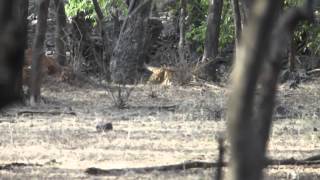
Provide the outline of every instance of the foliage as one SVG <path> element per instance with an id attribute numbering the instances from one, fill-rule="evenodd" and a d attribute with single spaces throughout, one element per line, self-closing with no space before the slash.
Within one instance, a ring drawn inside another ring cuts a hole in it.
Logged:
<path id="1" fill-rule="evenodd" d="M 193 44 L 197 44 L 197 53 L 202 53 L 205 39 L 205 35 L 207 26 L 206 18 L 208 13 L 209 0 L 189 0 L 188 9 L 188 18 L 189 26 L 186 38 Z M 294 39 L 297 44 L 301 43 L 301 41 L 304 41 L 305 46 L 300 50 L 304 51 L 308 48 L 313 54 L 320 55 L 320 29 L 319 25 L 313 25 L 303 24 L 299 26 L 295 33 Z M 233 15 L 232 6 L 230 1 L 224 1 L 220 31 L 220 35 L 219 44 L 220 48 L 224 48 L 228 44 L 234 42 L 234 30 Z M 286 9 L 293 6 L 301 6 L 305 0 L 285 0 L 284 5 Z M 319 10 L 316 12 L 319 13 Z"/>
<path id="2" fill-rule="evenodd" d="M 320 55 L 320 29 L 319 25 L 310 24 L 304 23 L 300 24 L 294 34 L 294 41 L 296 45 L 299 49 L 298 53 L 302 53 L 302 54 L 306 53 L 310 55 Z M 285 0 L 284 4 L 285 8 L 285 9 L 291 7 L 299 6 L 303 5 L 304 1 L 302 0 Z M 316 14 L 319 14 L 319 7 L 316 12 Z"/>
<path id="3" fill-rule="evenodd" d="M 209 0 L 188 0 L 187 13 L 188 11 L 187 24 L 187 31 L 186 36 L 188 41 L 192 43 L 195 47 L 198 53 L 202 53 L 207 25 L 206 19 L 208 12 Z M 313 54 L 320 55 L 320 30 L 319 26 L 304 24 L 297 29 L 294 39 L 297 44 L 302 41 L 306 41 L 304 48 L 310 49 Z M 230 1 L 224 1 L 220 31 L 220 48 L 224 48 L 228 44 L 234 42 L 234 32 L 233 15 L 231 3 Z M 69 17 L 75 16 L 79 11 L 83 11 L 88 19 L 95 21 L 96 15 L 92 2 L 92 0 L 69 0 L 66 6 L 66 12 Z M 110 10 L 113 8 L 119 9 L 123 15 L 127 13 L 127 7 L 124 0 L 97 0 L 100 4 L 102 10 L 106 18 L 110 18 Z M 299 6 L 305 1 L 301 0 L 285 0 L 284 4 L 286 8 L 294 6 Z M 173 11 L 173 14 L 178 15 L 179 13 L 179 0 L 175 5 L 170 7 L 169 11 Z M 307 38 L 304 37 L 305 33 L 307 33 Z"/>
<path id="4" fill-rule="evenodd" d="M 193 43 L 198 45 L 197 50 L 198 53 L 203 53 L 203 48 L 204 44 L 207 25 L 206 19 L 207 19 L 209 5 L 209 1 L 207 0 L 190 0 L 189 2 L 188 9 L 189 15 L 188 19 L 190 24 L 189 29 L 187 33 L 187 39 Z M 220 40 L 219 38 L 220 48 L 224 47 L 228 44 L 233 42 L 234 40 L 234 32 L 233 17 L 232 19 L 233 14 L 231 6 L 230 1 L 224 1 L 224 5 L 223 7 L 221 24 L 220 29 Z"/>
<path id="5" fill-rule="evenodd" d="M 68 17 L 72 17 L 77 15 L 77 13 L 81 11 L 85 13 L 87 18 L 93 21 L 95 21 L 96 15 L 92 1 L 93 0 L 69 0 L 67 4 L 66 5 L 66 12 Z M 124 1 L 122 0 L 98 0 L 98 2 L 106 18 L 109 18 L 110 16 L 110 9 L 113 8 L 117 8 L 124 14 L 126 13 L 127 7 Z"/>

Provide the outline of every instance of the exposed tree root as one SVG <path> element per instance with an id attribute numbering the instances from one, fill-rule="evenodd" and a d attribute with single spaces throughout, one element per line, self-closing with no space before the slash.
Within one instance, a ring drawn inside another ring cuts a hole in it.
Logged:
<path id="1" fill-rule="evenodd" d="M 229 164 L 226 162 L 221 163 L 217 162 L 210 163 L 210 162 L 193 161 L 191 162 L 192 161 L 178 164 L 171 165 L 157 166 L 149 167 L 135 168 L 113 169 L 103 169 L 91 167 L 92 168 L 87 168 L 85 172 L 90 175 L 101 176 L 116 176 L 123 175 L 129 172 L 138 173 L 138 174 L 149 173 L 153 171 L 181 171 L 189 169 L 200 168 L 204 169 L 221 167 L 225 167 Z M 320 165 L 320 155 L 316 155 L 302 160 L 297 160 L 293 158 L 280 160 L 267 160 L 266 165 L 267 166 L 293 165 L 294 166 L 303 166 Z"/>

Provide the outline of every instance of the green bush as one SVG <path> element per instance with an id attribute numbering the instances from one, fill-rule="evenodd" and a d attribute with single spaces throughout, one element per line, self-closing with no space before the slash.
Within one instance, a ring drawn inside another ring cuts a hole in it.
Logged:
<path id="1" fill-rule="evenodd" d="M 86 18 L 91 19 L 89 20 L 95 21 L 96 17 L 96 15 L 92 1 L 93 0 L 69 0 L 65 7 L 66 9 L 67 16 L 70 17 L 76 16 L 78 12 L 83 12 L 86 14 Z M 113 6 L 118 8 L 123 12 L 121 13 L 126 14 L 127 10 L 127 7 L 124 1 L 122 0 L 98 0 L 98 2 L 106 18 L 110 18 L 110 13 L 109 9 Z"/>

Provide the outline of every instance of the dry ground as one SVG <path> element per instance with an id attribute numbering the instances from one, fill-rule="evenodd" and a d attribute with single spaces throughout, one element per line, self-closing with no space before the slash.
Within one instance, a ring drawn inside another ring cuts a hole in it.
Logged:
<path id="1" fill-rule="evenodd" d="M 64 84 L 58 84 L 53 82 L 46 84 L 43 90 L 44 102 L 40 108 L 35 108 L 19 105 L 14 105 L 2 111 L 0 118 L 0 179 L 212 179 L 214 170 L 195 169 L 177 172 L 156 172 L 144 174 L 135 174 L 130 172 L 122 176 L 104 176 L 96 177 L 85 174 L 84 170 L 89 167 L 95 167 L 108 169 L 115 168 L 141 167 L 174 164 L 192 160 L 196 160 L 212 162 L 217 160 L 217 148 L 216 137 L 224 135 L 226 130 L 225 111 L 227 92 L 225 88 L 208 85 L 204 86 L 192 85 L 184 87 L 175 86 L 139 85 L 133 90 L 127 108 L 121 110 L 114 107 L 109 92 L 103 89 L 98 89 L 85 85 L 81 87 Z M 280 87 L 273 129 L 268 151 L 269 157 L 282 159 L 291 158 L 302 159 L 313 155 L 320 154 L 320 87 L 319 82 L 314 81 L 301 85 L 298 89 L 290 90 L 285 85 Z M 265 171 L 269 179 L 320 179 L 320 166 L 307 167 L 299 166 L 272 166 Z M 105 122 L 112 122 L 114 130 L 100 133 L 96 129 L 96 125 Z M 40 114 L 28 113 L 29 110 L 33 111 L 56 112 L 62 112 L 62 114 Z M 23 163 L 5 166 L 11 163 Z"/>

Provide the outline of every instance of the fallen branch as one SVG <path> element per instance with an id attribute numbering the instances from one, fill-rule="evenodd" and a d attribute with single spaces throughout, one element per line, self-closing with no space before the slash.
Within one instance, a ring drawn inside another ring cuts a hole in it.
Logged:
<path id="1" fill-rule="evenodd" d="M 320 69 L 314 69 L 306 72 L 307 75 L 311 75 L 316 73 L 320 73 Z"/>
<path id="2" fill-rule="evenodd" d="M 105 170 L 107 169 L 94 168 L 94 167 L 86 169 L 85 173 L 92 175 L 100 175 L 117 176 L 122 175 L 128 172 L 138 173 L 139 174 L 148 173 L 154 171 L 178 171 L 196 168 L 200 168 L 204 169 L 216 167 L 220 166 L 220 163 L 213 163 L 205 162 L 195 161 L 193 162 L 189 162 L 178 164 L 161 166 L 145 167 L 139 168 L 135 168 L 115 169 L 111 169 Z M 223 168 L 227 164 L 222 164 Z"/>
<path id="3" fill-rule="evenodd" d="M 44 163 L 45 164 L 33 163 L 22 163 L 16 162 L 0 165 L 0 170 L 14 170 L 12 169 L 17 168 L 34 167 L 43 167 L 43 166 L 56 164 L 58 162 L 54 159 L 53 159 L 49 161 Z"/>
<path id="4" fill-rule="evenodd" d="M 33 114 L 48 115 L 58 116 L 59 115 L 69 115 L 76 116 L 76 113 L 75 112 L 71 112 L 55 111 L 38 111 L 28 110 L 24 110 L 26 111 L 21 111 L 16 113 L 17 116 L 20 116 L 26 114 Z"/>
<path id="5" fill-rule="evenodd" d="M 14 168 L 29 167 L 40 167 L 44 166 L 40 164 L 36 164 L 22 163 L 18 163 L 14 162 L 16 163 L 11 163 L 3 165 L 0 165 L 0 170 L 13 170 Z"/>
<path id="6" fill-rule="evenodd" d="M 149 173 L 155 171 L 160 171 L 164 172 L 169 171 L 181 171 L 191 169 L 200 168 L 204 169 L 213 168 L 224 167 L 228 166 L 229 162 L 212 162 L 214 163 L 207 162 L 196 161 L 192 161 L 188 162 L 172 165 L 156 166 L 149 167 L 135 168 L 113 169 L 102 169 L 93 167 L 85 169 L 87 170 L 84 172 L 90 175 L 101 176 L 118 176 L 123 175 L 129 172 L 137 173 L 138 174 Z M 267 160 L 266 162 L 266 166 L 275 166 L 286 165 L 301 166 L 320 165 L 320 155 L 319 155 L 301 160 L 297 160 L 293 158 L 280 160 Z"/>
<path id="7" fill-rule="evenodd" d="M 179 106 L 180 105 L 161 105 L 159 106 L 128 106 L 127 109 L 137 109 L 135 110 L 141 109 L 145 109 L 153 111 L 153 110 L 160 111 L 172 111 L 172 112 L 176 110 Z"/>

